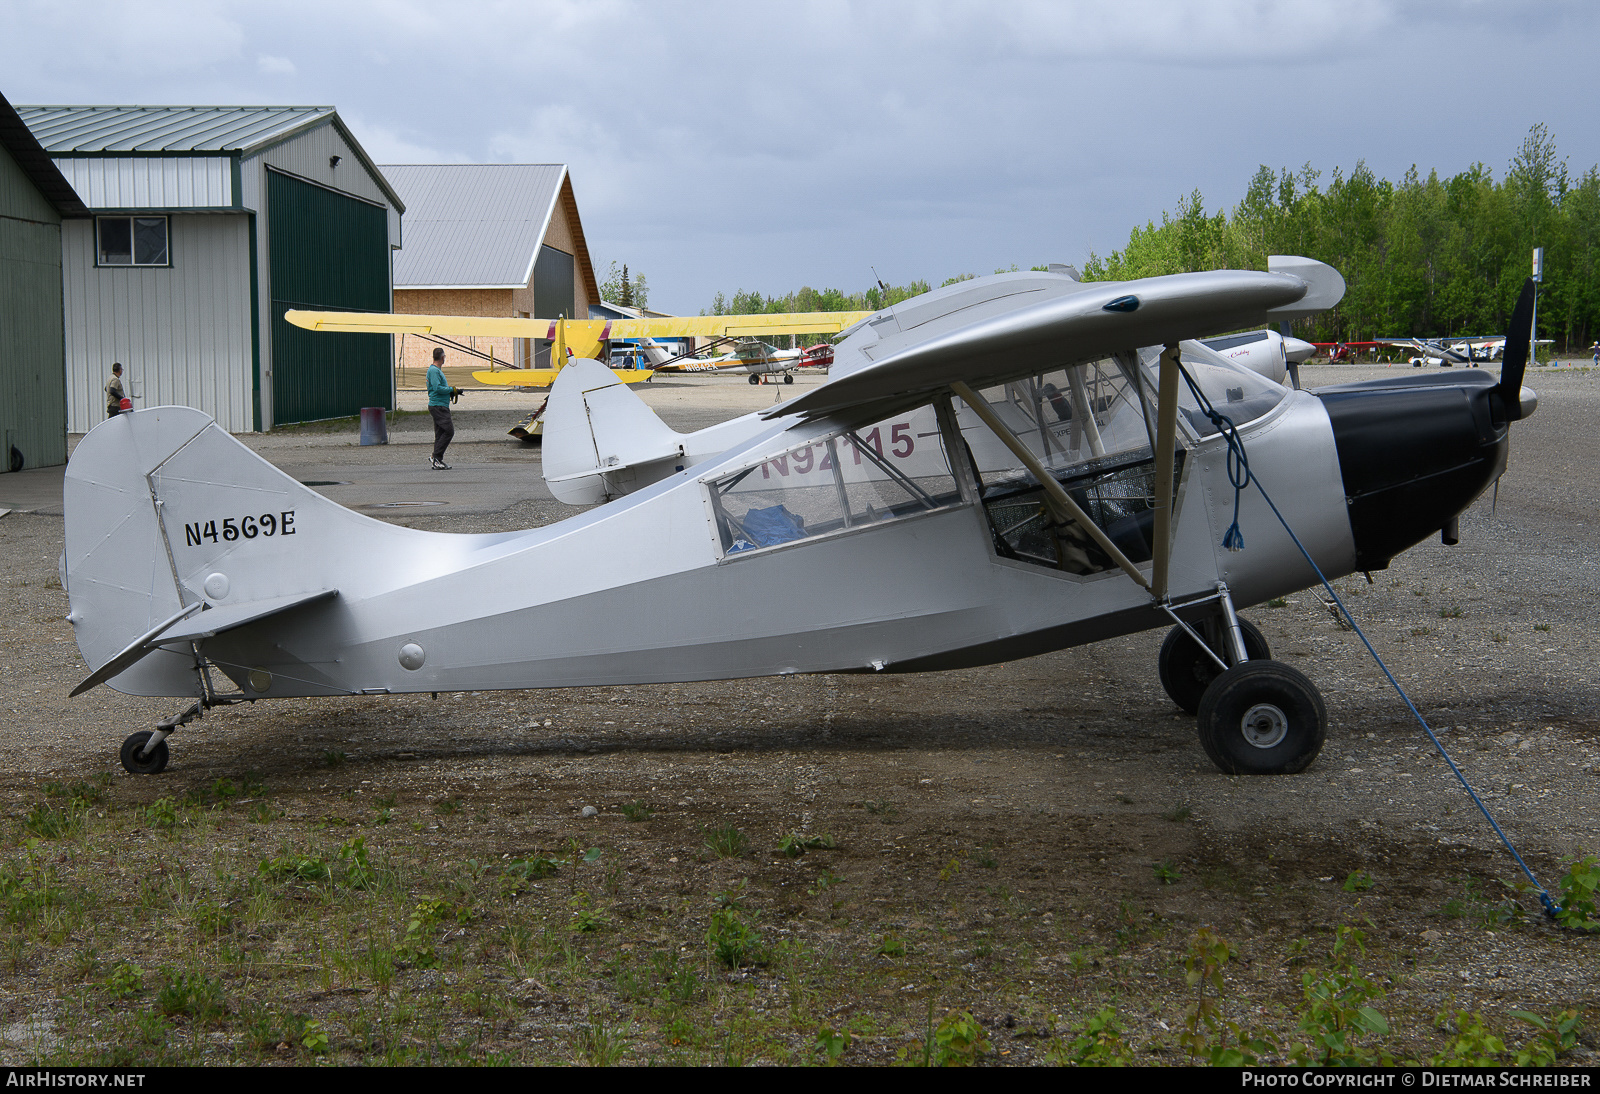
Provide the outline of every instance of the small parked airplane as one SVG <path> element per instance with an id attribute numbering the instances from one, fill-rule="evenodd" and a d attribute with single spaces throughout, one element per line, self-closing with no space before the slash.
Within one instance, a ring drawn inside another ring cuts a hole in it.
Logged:
<path id="1" fill-rule="evenodd" d="M 918 672 L 993 663 L 1173 624 L 1158 661 L 1167 694 L 1197 718 L 1201 746 L 1228 773 L 1291 773 L 1311 765 L 1326 737 L 1327 712 L 1313 683 L 1277 660 L 1236 609 L 1314 584 L 1308 554 L 1331 577 L 1375 568 L 1435 531 L 1451 537 L 1457 516 L 1505 470 L 1510 423 L 1532 413 L 1537 397 L 1521 385 L 1533 293 L 1519 303 L 1499 382 L 1479 371 L 1346 385 L 1312 394 L 1275 385 L 1192 339 L 1315 314 L 1337 303 L 1345 286 L 1335 270 L 1309 259 L 1272 257 L 1267 272 L 1227 270 L 1088 284 L 1054 273 L 1009 274 L 963 282 L 879 311 L 840 340 L 829 381 L 761 412 L 759 429 L 733 424 L 721 451 L 690 453 L 632 494 L 547 527 L 495 534 L 439 534 L 387 524 L 346 509 L 286 476 L 191 407 L 155 407 L 108 419 L 83 438 L 66 469 L 63 581 L 87 675 L 74 694 L 104 683 L 128 694 L 187 697 L 185 710 L 124 740 L 120 759 L 129 772 L 157 773 L 168 764 L 168 734 L 217 705 L 276 698 L 656 683 L 808 673 Z M 551 423 L 577 431 L 638 399 L 601 364 L 579 360 L 555 383 Z M 1234 444 L 1248 453 L 1259 490 L 1229 488 Z M 639 470 L 621 430 L 602 465 Z M 651 544 L 624 570 L 608 563 L 618 544 Z M 1308 556 L 1272 515 L 1267 490 Z"/>

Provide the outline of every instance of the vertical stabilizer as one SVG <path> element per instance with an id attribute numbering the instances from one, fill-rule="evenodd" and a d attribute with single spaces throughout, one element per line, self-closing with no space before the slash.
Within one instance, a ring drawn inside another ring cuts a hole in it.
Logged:
<path id="1" fill-rule="evenodd" d="M 600 362 L 575 358 L 563 368 L 555 381 L 544 417 L 542 457 L 544 476 L 554 496 L 570 504 L 593 504 L 634 490 L 673 473 L 682 462 L 684 438 L 664 424 L 644 402 Z"/>

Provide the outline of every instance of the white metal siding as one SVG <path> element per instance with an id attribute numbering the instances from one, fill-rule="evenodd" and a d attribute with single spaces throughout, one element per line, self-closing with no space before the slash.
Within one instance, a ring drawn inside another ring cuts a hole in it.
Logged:
<path id="1" fill-rule="evenodd" d="M 105 418 L 103 387 L 114 361 L 124 363 L 124 377 L 142 396 L 134 406 L 187 405 L 211 414 L 225 430 L 240 432 L 252 430 L 252 373 L 248 216 L 225 214 L 172 215 L 169 241 L 173 265 L 167 269 L 96 268 L 92 220 L 66 221 L 62 228 L 69 431 L 84 432 Z"/>
<path id="2" fill-rule="evenodd" d="M 145 156 L 133 157 L 57 158 L 53 161 L 73 187 L 85 205 L 93 209 L 117 209 L 214 208 L 232 205 L 231 158 L 193 156 L 175 157 Z"/>

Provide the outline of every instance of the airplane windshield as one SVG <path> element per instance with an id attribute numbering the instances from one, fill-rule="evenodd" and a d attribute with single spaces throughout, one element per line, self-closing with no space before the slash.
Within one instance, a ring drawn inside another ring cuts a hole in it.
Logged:
<path id="1" fill-rule="evenodd" d="M 1185 341 L 1180 344 L 1180 357 L 1185 369 L 1216 410 L 1238 426 L 1263 416 L 1287 396 L 1285 388 L 1229 360 L 1211 348 L 1197 341 Z M 1199 438 L 1214 435 L 1220 431 L 1202 412 L 1187 384 L 1180 382 L 1178 405 L 1183 418 Z M 1141 351 L 1142 364 L 1151 393 L 1156 390 L 1160 347 L 1153 347 Z"/>

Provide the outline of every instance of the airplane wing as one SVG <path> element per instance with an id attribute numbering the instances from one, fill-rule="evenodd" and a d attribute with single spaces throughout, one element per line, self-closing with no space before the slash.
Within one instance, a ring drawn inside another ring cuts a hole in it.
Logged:
<path id="1" fill-rule="evenodd" d="M 562 320 L 570 344 L 576 346 L 581 338 L 602 339 L 689 337 L 749 337 L 780 334 L 837 333 L 875 313 L 858 311 L 674 317 L 613 320 Z M 313 331 L 434 334 L 554 339 L 556 321 L 548 319 L 292 310 L 284 315 L 290 323 Z"/>
<path id="2" fill-rule="evenodd" d="M 293 324 L 312 331 L 337 332 L 532 338 L 564 342 L 575 357 L 598 358 L 602 342 L 611 339 L 688 337 L 750 337 L 779 334 L 838 333 L 875 313 L 865 312 L 826 312 L 676 317 L 611 320 L 557 320 L 483 316 L 418 315 L 364 312 L 331 312 L 290 309 L 284 317 Z"/>
<path id="3" fill-rule="evenodd" d="M 500 369 L 474 371 L 471 376 L 479 382 L 494 387 L 537 388 L 550 387 L 561 370 L 551 369 Z M 626 385 L 649 380 L 656 370 L 622 369 L 612 369 L 613 374 Z"/>
<path id="4" fill-rule="evenodd" d="M 1274 255 L 1269 273 L 1224 270 L 1173 275 L 1128 282 L 1086 283 L 1081 291 L 977 322 L 908 347 L 763 412 L 764 418 L 792 415 L 816 417 L 867 404 L 889 404 L 917 398 L 958 381 L 980 388 L 1031 374 L 1045 358 L 1056 367 L 1097 358 L 1135 346 L 1152 346 L 1311 314 L 1336 304 L 1345 290 L 1342 277 L 1330 267 L 1304 258 L 1278 261 Z"/>

